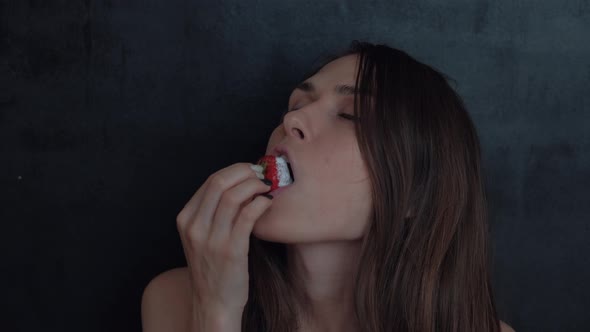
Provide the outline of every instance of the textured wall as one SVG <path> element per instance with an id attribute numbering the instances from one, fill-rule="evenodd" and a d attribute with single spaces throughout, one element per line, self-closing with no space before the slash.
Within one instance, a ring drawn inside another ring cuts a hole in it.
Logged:
<path id="1" fill-rule="evenodd" d="M 275 1 L 86 1 L 1 0 L 0 7 L 0 182 L 4 289 L 2 331 L 138 331 L 140 327 L 140 296 L 148 281 L 161 271 L 186 264 L 174 219 L 189 198 L 210 174 L 234 162 L 251 161 L 262 153 L 292 88 L 318 56 L 346 47 L 353 38 L 396 46 L 453 77 L 476 123 L 483 146 L 489 195 L 494 255 L 494 284 L 500 318 L 519 331 L 590 331 L 589 196 L 590 168 L 590 1 L 457 1 L 289 1 L 280 5 Z"/>

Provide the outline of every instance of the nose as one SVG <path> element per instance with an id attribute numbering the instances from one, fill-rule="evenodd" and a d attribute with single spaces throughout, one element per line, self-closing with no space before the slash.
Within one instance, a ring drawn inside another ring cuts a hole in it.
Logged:
<path id="1" fill-rule="evenodd" d="M 283 127 L 285 131 L 287 136 L 291 136 L 295 139 L 305 139 L 305 134 L 306 128 L 305 130 L 304 124 L 301 118 L 301 115 L 297 114 L 293 111 L 286 114 L 283 118 Z"/>

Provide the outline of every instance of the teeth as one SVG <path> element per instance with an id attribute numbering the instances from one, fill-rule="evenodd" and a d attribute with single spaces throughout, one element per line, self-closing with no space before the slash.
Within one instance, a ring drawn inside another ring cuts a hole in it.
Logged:
<path id="1" fill-rule="evenodd" d="M 288 159 L 283 155 L 281 155 L 276 158 L 281 161 L 277 161 L 277 168 L 280 175 L 281 173 L 278 185 L 279 187 L 283 187 L 291 184 L 293 181 L 290 175 L 289 170 L 289 164 Z"/>
<path id="2" fill-rule="evenodd" d="M 288 169 L 291 180 L 293 183 L 294 179 L 293 173 L 290 162 L 286 156 L 282 156 L 285 160 L 287 164 Z"/>
<path id="3" fill-rule="evenodd" d="M 294 180 L 294 178 L 290 162 L 286 155 L 280 155 L 279 158 L 283 158 L 286 162 L 290 178 L 290 182 L 291 184 Z"/>

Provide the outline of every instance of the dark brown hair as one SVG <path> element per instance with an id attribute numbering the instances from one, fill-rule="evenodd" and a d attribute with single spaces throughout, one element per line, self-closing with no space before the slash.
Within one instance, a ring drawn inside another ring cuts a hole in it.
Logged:
<path id="1" fill-rule="evenodd" d="M 356 94 L 354 100 L 354 114 L 358 119 L 355 125 L 358 144 L 370 175 L 373 207 L 372 218 L 364 236 L 355 290 L 355 304 L 356 318 L 364 331 L 411 331 L 496 332 L 500 331 L 490 278 L 491 257 L 489 248 L 487 210 L 483 176 L 480 164 L 480 145 L 476 130 L 460 96 L 449 86 L 447 76 L 398 49 L 354 40 L 345 52 L 329 56 L 306 77 L 311 76 L 332 60 L 351 54 L 359 55 L 356 83 L 357 89 L 371 94 Z M 251 235 L 249 265 L 250 281 L 249 298 L 242 317 L 242 331 L 297 331 L 297 309 L 306 302 L 301 286 L 287 269 L 286 245 L 262 240 Z"/>

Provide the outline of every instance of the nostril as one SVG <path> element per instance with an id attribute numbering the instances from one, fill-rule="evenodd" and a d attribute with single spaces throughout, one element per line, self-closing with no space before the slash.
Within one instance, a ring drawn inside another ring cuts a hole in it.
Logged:
<path id="1" fill-rule="evenodd" d="M 299 136 L 302 138 L 304 138 L 304 135 L 302 131 L 296 128 L 292 129 L 296 131 L 297 131 Z"/>

